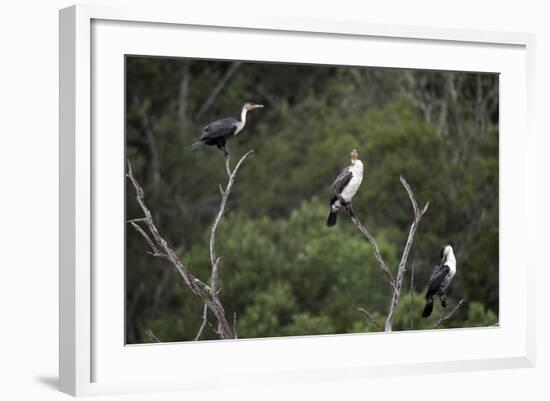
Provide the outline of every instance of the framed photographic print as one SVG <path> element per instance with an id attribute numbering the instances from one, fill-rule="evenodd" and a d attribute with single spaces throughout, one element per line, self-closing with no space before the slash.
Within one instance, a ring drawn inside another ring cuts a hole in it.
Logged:
<path id="1" fill-rule="evenodd" d="M 215 18 L 139 9 L 116 9 L 100 6 L 75 6 L 60 11 L 60 181 L 61 185 L 60 338 L 60 390 L 75 395 L 218 387 L 256 382 L 314 380 L 529 366 L 534 363 L 533 265 L 534 199 L 534 134 L 530 128 L 533 94 L 533 39 L 532 35 L 271 18 L 225 22 Z M 209 369 L 212 358 L 217 360 L 216 370 Z"/>

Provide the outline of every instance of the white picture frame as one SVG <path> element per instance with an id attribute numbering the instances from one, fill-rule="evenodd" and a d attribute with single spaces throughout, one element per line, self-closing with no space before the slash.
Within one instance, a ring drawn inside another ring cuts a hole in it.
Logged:
<path id="1" fill-rule="evenodd" d="M 530 34 L 367 24 L 362 22 L 243 17 L 229 22 L 218 17 L 186 14 L 184 10 L 77 5 L 60 11 L 60 390 L 73 395 L 86 395 L 245 385 L 249 381 L 269 383 L 423 373 L 535 366 L 534 266 L 535 218 L 535 134 L 532 127 L 534 104 L 534 36 Z M 120 199 L 124 184 L 123 161 L 123 120 L 121 116 L 124 81 L 121 67 L 124 54 L 139 54 L 327 63 L 336 62 L 360 65 L 501 72 L 500 220 L 501 224 L 500 327 L 386 334 L 316 336 L 295 338 L 219 341 L 133 346 L 125 346 L 123 336 L 123 266 L 120 262 L 120 226 L 110 229 L 113 220 L 120 225 L 122 202 L 112 207 L 102 202 L 102 194 L 116 192 L 114 199 Z M 221 35 L 236 36 L 251 44 L 242 49 L 215 47 Z M 419 353 L 423 344 L 442 344 L 446 341 L 457 345 L 437 354 Z M 216 355 L 221 362 L 218 371 L 212 373 L 204 360 Z M 182 49 L 180 36 L 203 46 Z M 252 45 L 259 36 L 266 42 L 260 47 Z M 107 259 L 114 268 L 102 270 Z M 322 55 L 319 47 L 334 50 Z M 513 232 L 522 232 L 521 238 L 514 238 Z M 352 52 L 363 45 L 366 51 Z M 365 62 L 365 53 L 374 55 Z M 292 361 L 282 355 L 294 355 Z M 177 361 L 177 375 L 172 368 Z"/>

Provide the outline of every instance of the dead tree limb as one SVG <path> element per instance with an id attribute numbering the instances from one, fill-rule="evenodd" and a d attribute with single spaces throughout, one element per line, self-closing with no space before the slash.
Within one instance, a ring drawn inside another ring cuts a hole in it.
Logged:
<path id="1" fill-rule="evenodd" d="M 384 326 L 384 330 L 388 332 L 392 331 L 393 322 L 401 294 L 401 289 L 405 271 L 406 271 L 406 264 L 418 225 L 422 217 L 428 209 L 429 203 L 426 203 L 422 209 L 419 208 L 411 188 L 404 177 L 401 175 L 400 180 L 408 195 L 412 205 L 414 213 L 414 218 L 410 228 L 407 240 L 405 244 L 397 272 L 397 276 L 395 277 L 384 261 L 381 254 L 377 243 L 375 239 L 361 222 L 355 216 L 351 211 L 351 208 L 346 209 L 352 221 L 363 235 L 367 238 L 374 248 L 375 257 L 378 263 L 380 269 L 385 275 L 389 282 L 392 289 L 392 294 L 390 308 Z"/>
<path id="2" fill-rule="evenodd" d="M 149 330 L 145 330 L 145 333 L 149 339 L 149 342 L 152 343 L 159 343 L 161 342 L 159 338 L 152 332 L 154 331 L 147 329 Z"/>
<path id="3" fill-rule="evenodd" d="M 432 329 L 434 329 L 438 327 L 442 322 L 447 320 L 452 317 L 453 314 L 461 307 L 464 302 L 464 299 L 461 299 L 450 312 L 450 313 L 444 316 L 441 314 L 432 327 Z"/>
<path id="4" fill-rule="evenodd" d="M 362 223 L 356 218 L 354 214 L 349 214 L 352 221 L 363 235 L 364 235 L 374 248 L 375 257 L 379 265 L 380 270 L 383 272 L 388 280 L 391 287 L 394 288 L 395 279 L 391 271 L 387 266 L 384 261 L 381 254 L 377 243 L 375 239 L 372 235 Z"/>
<path id="5" fill-rule="evenodd" d="M 153 256 L 162 257 L 166 257 L 166 255 L 165 254 L 160 252 L 155 245 L 149 236 L 137 223 L 133 221 L 129 221 L 129 222 L 136 230 L 139 233 L 143 236 L 150 246 L 152 250 L 152 252 L 146 252 Z"/>
<path id="6" fill-rule="evenodd" d="M 240 160 L 231 172 L 229 156 L 226 157 L 226 169 L 228 176 L 228 183 L 222 193 L 222 200 L 211 231 L 210 244 L 210 252 L 212 267 L 210 287 L 192 274 L 189 268 L 179 257 L 170 245 L 160 234 L 155 224 L 151 213 L 144 200 L 144 191 L 134 176 L 130 162 L 128 160 L 128 171 L 127 176 L 135 189 L 136 199 L 143 213 L 144 217 L 128 221 L 139 234 L 143 236 L 152 250 L 149 254 L 167 259 L 173 265 L 193 294 L 199 297 L 216 318 L 218 326 L 216 331 L 220 338 L 225 339 L 235 338 L 235 334 L 225 315 L 224 309 L 219 297 L 218 283 L 220 259 L 215 253 L 215 238 L 216 230 L 226 209 L 226 204 L 233 186 L 237 172 L 244 161 L 253 151 L 249 151 Z M 148 234 L 138 223 L 143 223 L 149 232 Z"/>
<path id="7" fill-rule="evenodd" d="M 418 225 L 422 217 L 426 212 L 429 206 L 429 202 L 426 203 L 422 209 L 419 209 L 417 202 L 409 185 L 403 176 L 401 176 L 400 180 L 408 194 L 414 211 L 414 218 L 410 228 L 409 233 L 398 268 L 397 278 L 396 279 L 389 311 L 385 325 L 385 331 L 392 331 L 393 322 L 400 297 L 401 289 L 408 257 Z"/>
<path id="8" fill-rule="evenodd" d="M 250 150 L 239 160 L 233 170 L 231 170 L 230 163 L 230 158 L 228 154 L 225 159 L 226 170 L 228 177 L 228 181 L 225 189 L 221 191 L 221 200 L 218 212 L 211 229 L 210 242 L 209 248 L 212 267 L 210 289 L 210 295 L 215 307 L 221 315 L 225 316 L 224 308 L 219 298 L 218 283 L 219 272 L 221 257 L 217 256 L 215 248 L 216 242 L 216 231 L 223 215 L 226 211 L 226 205 L 239 169 L 244 161 L 254 150 Z M 223 325 L 227 324 L 227 327 L 219 327 L 217 331 L 225 331 L 231 334 L 231 338 L 235 338 L 235 334 L 234 331 L 226 320 L 224 321 L 218 320 L 219 325 Z"/>
<path id="9" fill-rule="evenodd" d="M 202 322 L 198 332 L 194 339 L 196 341 L 198 341 L 200 338 L 204 329 L 208 322 L 207 317 L 208 306 L 205 303 L 204 305 L 202 317 Z"/>

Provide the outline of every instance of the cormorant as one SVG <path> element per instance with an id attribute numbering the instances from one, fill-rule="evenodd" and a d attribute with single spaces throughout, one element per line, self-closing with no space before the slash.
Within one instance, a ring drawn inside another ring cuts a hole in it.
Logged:
<path id="1" fill-rule="evenodd" d="M 351 165 L 342 170 L 335 180 L 332 185 L 332 194 L 329 202 L 330 210 L 327 221 L 327 226 L 331 227 L 335 225 L 337 220 L 337 212 L 342 206 L 352 213 L 351 204 L 351 200 L 356 193 L 363 179 L 363 163 L 358 158 L 358 150 L 354 147 L 351 152 Z"/>
<path id="2" fill-rule="evenodd" d="M 442 306 L 446 308 L 446 292 L 456 272 L 456 259 L 451 245 L 445 245 L 441 250 L 441 263 L 434 267 L 434 268 L 428 283 L 428 289 L 426 295 L 426 305 L 423 312 L 422 317 L 427 317 L 431 315 L 433 308 L 433 304 L 435 296 L 439 296 Z"/>
<path id="3" fill-rule="evenodd" d="M 193 150 L 194 150 L 206 145 L 216 145 L 219 149 L 224 151 L 226 157 L 229 153 L 225 146 L 227 140 L 231 137 L 236 135 L 244 128 L 246 121 L 246 116 L 248 111 L 257 108 L 263 108 L 263 105 L 252 102 L 245 102 L 240 113 L 237 117 L 228 117 L 216 120 L 205 126 L 198 140 L 187 148 Z"/>

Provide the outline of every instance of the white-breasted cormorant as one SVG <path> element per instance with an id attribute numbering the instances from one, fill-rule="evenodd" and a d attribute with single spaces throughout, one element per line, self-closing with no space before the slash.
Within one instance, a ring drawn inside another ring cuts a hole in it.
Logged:
<path id="1" fill-rule="evenodd" d="M 433 304 L 435 296 L 439 296 L 442 306 L 446 308 L 446 292 L 456 272 L 456 259 L 451 245 L 445 245 L 441 251 L 441 262 L 436 266 L 434 268 L 428 283 L 428 289 L 426 295 L 426 304 L 422 316 L 427 317 L 431 315 L 433 308 Z"/>
<path id="2" fill-rule="evenodd" d="M 337 212 L 342 206 L 348 209 L 348 211 L 352 212 L 351 203 L 352 198 L 356 193 L 363 179 L 363 163 L 358 158 L 358 151 L 355 147 L 351 152 L 351 165 L 342 170 L 335 180 L 332 185 L 332 194 L 329 202 L 330 210 L 327 221 L 327 226 L 331 227 L 335 225 L 337 220 Z"/>
<path id="3" fill-rule="evenodd" d="M 246 116 L 248 111 L 257 108 L 262 108 L 263 105 L 250 102 L 245 102 L 240 113 L 237 117 L 228 117 L 216 120 L 205 126 L 198 140 L 187 148 L 194 150 L 206 145 L 216 145 L 221 150 L 223 150 L 226 157 L 229 153 L 225 146 L 227 140 L 233 136 L 237 135 L 244 127 L 246 122 Z"/>

